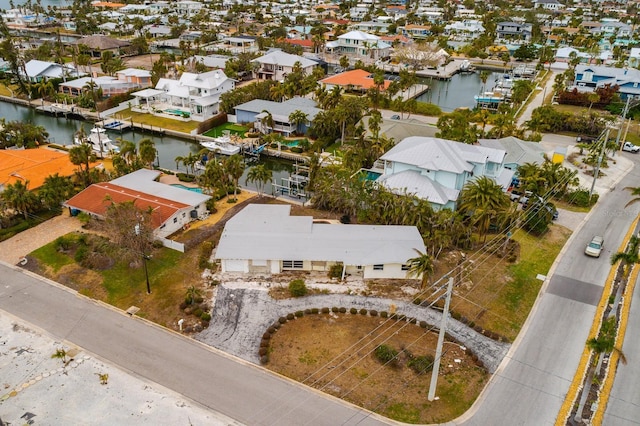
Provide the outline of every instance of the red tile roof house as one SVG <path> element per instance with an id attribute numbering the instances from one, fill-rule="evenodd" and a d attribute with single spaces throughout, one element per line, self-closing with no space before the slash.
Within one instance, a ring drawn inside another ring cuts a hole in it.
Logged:
<path id="1" fill-rule="evenodd" d="M 334 86 L 338 86 L 347 91 L 358 91 L 365 92 L 375 85 L 372 73 L 362 69 L 355 69 L 357 70 L 348 71 L 332 76 L 320 80 L 319 83 L 326 85 L 326 90 L 331 90 Z M 387 89 L 392 82 L 388 80 L 384 80 L 383 86 L 381 90 L 383 91 Z"/>
<path id="2" fill-rule="evenodd" d="M 65 207 L 85 212 L 97 218 L 103 218 L 109 206 L 113 203 L 121 203 L 131 201 L 141 210 L 152 209 L 152 225 L 155 237 L 166 243 L 166 237 L 183 228 L 191 222 L 207 215 L 206 202 L 211 196 L 154 181 L 162 172 L 146 169 L 142 169 L 106 183 L 98 183 L 90 186 L 64 203 Z"/>

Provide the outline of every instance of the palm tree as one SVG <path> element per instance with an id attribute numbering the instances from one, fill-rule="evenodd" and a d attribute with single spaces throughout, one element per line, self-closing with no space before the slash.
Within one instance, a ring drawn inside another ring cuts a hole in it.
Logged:
<path id="1" fill-rule="evenodd" d="M 485 238 L 491 221 L 499 216 L 501 212 L 509 207 L 510 201 L 500 185 L 487 176 L 483 176 L 475 180 L 468 182 L 464 187 L 460 195 L 459 210 L 464 214 L 470 216 L 472 223 L 478 227 L 479 234 Z"/>
<path id="2" fill-rule="evenodd" d="M 258 190 L 259 196 L 262 197 L 264 188 L 267 182 L 272 181 L 273 177 L 272 171 L 263 164 L 259 164 L 249 169 L 245 182 L 245 184 L 255 182 Z"/>
<path id="3" fill-rule="evenodd" d="M 46 177 L 43 184 L 38 191 L 38 195 L 42 203 L 51 210 L 59 210 L 62 202 L 68 199 L 73 194 L 74 186 L 69 177 L 61 176 L 57 173 Z"/>
<path id="4" fill-rule="evenodd" d="M 0 194 L 8 207 L 11 208 L 17 212 L 24 215 L 26 221 L 29 213 L 37 209 L 39 202 L 35 194 L 28 189 L 29 180 L 24 183 L 22 181 L 17 181 L 13 184 L 7 185 L 4 191 Z"/>
<path id="5" fill-rule="evenodd" d="M 482 92 L 480 93 L 484 93 L 486 90 L 486 83 L 490 75 L 490 72 L 485 70 L 481 70 L 479 74 L 480 79 L 482 82 Z"/>
<path id="6" fill-rule="evenodd" d="M 85 187 L 87 187 L 91 184 L 90 169 L 90 163 L 96 161 L 96 156 L 90 145 L 85 143 L 72 147 L 69 151 L 69 160 L 75 165 L 79 166 L 78 174 L 84 182 Z"/>
<path id="7" fill-rule="evenodd" d="M 636 197 L 632 199 L 625 205 L 625 208 L 637 202 L 640 202 L 640 187 L 625 187 L 624 190 L 630 191 L 632 196 Z"/>
<path id="8" fill-rule="evenodd" d="M 271 112 L 262 109 L 261 114 L 265 114 L 260 120 L 262 127 L 263 133 L 267 134 L 274 130 L 273 129 L 275 125 L 275 123 L 272 115 Z"/>
<path id="9" fill-rule="evenodd" d="M 149 138 L 145 138 L 140 141 L 139 146 L 139 153 L 140 159 L 149 169 L 153 169 L 153 162 L 155 161 L 157 154 L 157 150 L 153 141 Z"/>
<path id="10" fill-rule="evenodd" d="M 432 258 L 428 253 L 423 253 L 417 249 L 414 249 L 419 256 L 412 258 L 408 260 L 409 269 L 408 272 L 409 276 L 420 277 L 421 279 L 421 285 L 420 289 L 423 290 L 427 288 L 429 281 L 430 275 L 434 272 L 434 267 Z"/>
<path id="11" fill-rule="evenodd" d="M 236 154 L 231 156 L 225 161 L 224 166 L 226 172 L 233 183 L 234 187 L 234 201 L 237 201 L 237 195 L 238 181 L 242 175 L 244 171 L 244 166 L 242 158 L 240 155 Z"/>
<path id="12" fill-rule="evenodd" d="M 186 293 L 186 300 L 187 304 L 192 305 L 196 300 L 196 299 L 200 297 L 202 293 L 200 289 L 194 286 L 191 286 L 187 288 Z"/>
<path id="13" fill-rule="evenodd" d="M 299 134 L 303 134 L 300 130 L 300 125 L 306 123 L 308 118 L 308 115 L 300 110 L 295 110 L 290 114 L 288 118 L 291 123 L 292 124 L 296 126 L 296 133 Z"/>
<path id="14" fill-rule="evenodd" d="M 640 262 L 639 248 L 640 240 L 637 236 L 633 235 L 630 239 L 626 251 L 622 252 L 617 252 L 611 256 L 611 264 L 614 265 L 619 261 L 621 261 L 623 265 L 623 277 L 626 279 L 631 270 L 631 265 L 635 264 Z"/>

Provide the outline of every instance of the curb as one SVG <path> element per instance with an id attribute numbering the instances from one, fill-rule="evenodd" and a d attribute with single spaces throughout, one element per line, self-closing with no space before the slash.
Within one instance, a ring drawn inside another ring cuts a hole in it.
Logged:
<path id="1" fill-rule="evenodd" d="M 616 375 L 620 355 L 618 351 L 613 351 L 608 362 L 609 367 L 603 384 L 599 393 L 599 399 L 597 404 L 597 408 L 592 418 L 592 424 L 601 425 L 603 422 L 605 412 Z M 630 275 L 623 297 L 623 303 L 619 325 L 615 343 L 617 348 L 622 348 L 624 342 L 632 300 L 632 296 L 636 285 L 640 269 L 636 267 Z"/>
<path id="2" fill-rule="evenodd" d="M 582 355 L 575 374 L 558 414 L 555 424 L 557 426 L 561 426 L 566 424 L 579 393 L 583 386 L 584 378 L 586 374 L 589 361 L 591 357 L 591 350 L 585 345 Z M 588 339 L 597 337 L 602 321 L 602 317 L 610 295 L 613 282 L 619 262 L 612 266 L 604 286 L 601 298 L 598 304 L 594 318 L 588 337 Z M 634 232 L 640 218 L 636 218 L 632 223 L 624 238 L 619 250 L 624 250 Z"/>

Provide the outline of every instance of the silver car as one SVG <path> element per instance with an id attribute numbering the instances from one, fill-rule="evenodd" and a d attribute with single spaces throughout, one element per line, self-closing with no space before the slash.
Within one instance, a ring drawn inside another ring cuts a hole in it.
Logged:
<path id="1" fill-rule="evenodd" d="M 594 236 L 591 241 L 587 246 L 585 250 L 585 254 L 592 257 L 600 257 L 601 252 L 603 247 L 604 241 L 603 237 L 599 236 Z"/>

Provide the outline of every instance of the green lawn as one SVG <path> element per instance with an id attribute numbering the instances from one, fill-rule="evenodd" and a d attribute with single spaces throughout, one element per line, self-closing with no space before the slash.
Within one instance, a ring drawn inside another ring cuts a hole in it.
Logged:
<path id="1" fill-rule="evenodd" d="M 131 109 L 126 109 L 116 114 L 114 118 L 126 121 L 132 121 L 136 123 L 140 123 L 145 125 L 172 130 L 185 133 L 189 133 L 198 127 L 199 123 L 195 121 L 186 121 L 176 120 L 168 118 L 155 116 L 151 114 L 144 113 L 132 112 Z"/>
<path id="2" fill-rule="evenodd" d="M 63 266 L 74 263 L 74 259 L 67 255 L 55 249 L 55 241 L 38 249 L 30 254 L 44 264 L 50 267 L 54 272 L 58 272 Z"/>
<path id="3" fill-rule="evenodd" d="M 240 136 L 240 137 L 244 138 L 249 129 L 244 126 L 232 123 L 225 123 L 225 124 L 214 128 L 209 130 L 202 135 L 212 137 L 217 137 L 222 135 L 223 131 L 229 130 L 231 134 Z"/>

